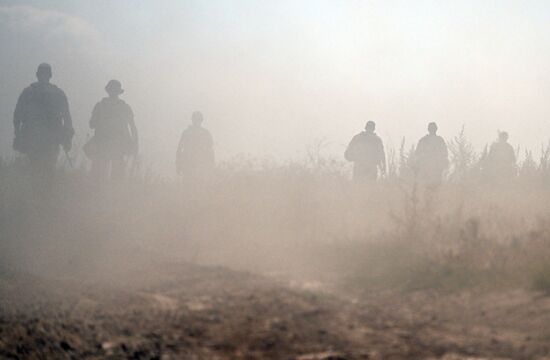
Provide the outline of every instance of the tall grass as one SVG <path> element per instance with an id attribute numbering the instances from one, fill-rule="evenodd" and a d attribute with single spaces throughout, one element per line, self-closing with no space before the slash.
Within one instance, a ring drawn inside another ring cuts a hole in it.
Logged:
<path id="1" fill-rule="evenodd" d="M 100 188 L 90 181 L 83 161 L 74 169 L 59 169 L 55 186 L 46 194 L 29 176 L 23 159 L 0 162 L 0 255 L 3 265 L 42 273 L 69 274 L 90 274 L 107 277 L 113 272 L 157 258 L 223 265 L 254 271 L 281 272 L 344 282 L 355 287 L 410 290 L 425 289 L 453 290 L 476 286 L 532 287 L 548 291 L 550 255 L 550 169 L 548 148 L 537 161 L 529 152 L 518 165 L 518 176 L 495 185 L 484 173 L 485 152 L 476 153 L 463 131 L 449 142 L 451 166 L 444 183 L 437 191 L 424 188 L 416 180 L 414 172 L 414 148 L 403 142 L 398 150 L 388 149 L 388 176 L 372 186 L 354 183 L 348 179 L 349 167 L 341 161 L 320 156 L 322 143 L 311 149 L 306 160 L 281 164 L 242 158 L 221 163 L 211 178 L 196 181 L 188 179 L 162 180 L 145 171 L 137 172 L 121 183 L 108 183 Z"/>

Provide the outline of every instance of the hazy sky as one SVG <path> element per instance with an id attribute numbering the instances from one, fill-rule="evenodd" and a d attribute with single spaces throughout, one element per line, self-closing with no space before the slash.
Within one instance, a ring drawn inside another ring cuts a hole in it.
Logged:
<path id="1" fill-rule="evenodd" d="M 340 157 L 351 136 L 362 129 L 367 120 L 376 120 L 379 133 L 387 143 L 397 145 L 404 135 L 410 143 L 424 135 L 427 122 L 438 121 L 441 134 L 447 138 L 456 134 L 463 125 L 477 147 L 495 139 L 497 129 L 509 130 L 511 143 L 538 149 L 550 136 L 550 1 L 408 1 L 245 0 L 241 1 L 208 0 L 188 1 L 174 0 L 14 1 L 0 0 L 0 155 L 11 155 L 12 115 L 17 95 L 32 81 L 39 62 L 50 61 L 54 70 L 53 82 L 63 88 L 69 97 L 78 134 L 77 141 L 84 142 L 88 131 L 87 124 L 93 105 L 104 96 L 103 87 L 110 78 L 120 79 L 126 91 L 124 97 L 133 108 L 141 135 L 143 156 L 163 170 L 171 166 L 179 135 L 188 124 L 191 111 L 203 110 L 207 126 L 213 133 L 219 158 L 227 158 L 241 153 L 285 159 L 302 157 L 307 147 L 320 138 L 331 143 L 326 152 Z"/>

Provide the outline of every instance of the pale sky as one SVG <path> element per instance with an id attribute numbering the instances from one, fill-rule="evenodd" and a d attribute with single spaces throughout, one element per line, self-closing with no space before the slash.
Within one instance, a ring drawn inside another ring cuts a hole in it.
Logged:
<path id="1" fill-rule="evenodd" d="M 284 160 L 301 158 L 309 145 L 320 139 L 330 142 L 325 154 L 341 157 L 349 138 L 362 129 L 367 120 L 377 121 L 377 131 L 388 145 L 398 145 L 402 137 L 413 143 L 425 133 L 427 122 L 437 121 L 442 136 L 450 140 L 465 125 L 467 133 L 478 149 L 494 140 L 498 129 L 509 131 L 511 143 L 536 150 L 550 138 L 550 1 L 350 1 L 304 0 L 182 1 L 176 0 L 12 1 L 0 0 L 0 155 L 11 156 L 12 115 L 17 97 L 23 88 L 33 81 L 36 67 L 40 62 L 51 62 L 54 72 L 53 82 L 65 90 L 71 103 L 79 142 L 83 142 L 89 132 L 87 124 L 93 105 L 104 96 L 103 87 L 110 78 L 119 78 L 127 92 L 122 96 L 133 108 L 141 135 L 143 156 L 161 171 L 170 171 L 179 134 L 188 125 L 191 111 L 202 110 L 206 117 L 205 126 L 213 132 L 218 158 L 225 159 L 240 154 Z"/>

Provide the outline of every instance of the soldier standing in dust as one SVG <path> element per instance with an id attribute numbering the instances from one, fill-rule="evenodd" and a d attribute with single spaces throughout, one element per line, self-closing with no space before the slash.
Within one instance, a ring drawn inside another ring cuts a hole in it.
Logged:
<path id="1" fill-rule="evenodd" d="M 67 153 L 71 149 L 74 132 L 67 97 L 61 89 L 49 82 L 52 76 L 52 70 L 49 64 L 44 63 L 39 65 L 36 74 L 38 81 L 32 84 L 23 91 L 18 100 L 14 114 L 14 124 L 15 136 L 13 144 L 14 150 L 27 155 L 30 162 L 33 177 L 52 180 L 59 153 L 60 144 Z"/>
<path id="2" fill-rule="evenodd" d="M 375 133 L 375 123 L 372 121 L 368 121 L 364 131 L 354 136 L 347 148 L 344 155 L 347 161 L 354 162 L 353 179 L 359 181 L 376 181 L 378 174 L 378 169 L 383 176 L 386 170 L 386 162 L 384 149 L 382 141 Z"/>
<path id="3" fill-rule="evenodd" d="M 492 144 L 486 160 L 486 171 L 487 175 L 491 180 L 500 182 L 509 180 L 516 176 L 516 157 L 514 149 L 508 142 L 508 133 L 503 131 L 504 132 L 499 132 L 499 137 L 498 141 Z"/>
<path id="4" fill-rule="evenodd" d="M 86 153 L 92 160 L 92 175 L 96 180 L 101 181 L 109 176 L 109 166 L 111 179 L 116 180 L 120 179 L 124 176 L 127 156 L 136 156 L 138 152 L 138 134 L 134 119 L 133 111 L 129 105 L 119 97 L 124 91 L 119 80 L 110 80 L 105 88 L 108 95 L 95 105 L 89 124 L 90 128 L 94 130 L 94 135 L 86 145 L 84 149 Z"/>
<path id="5" fill-rule="evenodd" d="M 417 145 L 415 153 L 416 165 L 418 172 L 419 180 L 424 183 L 428 188 L 437 188 L 441 183 L 444 171 L 446 170 L 449 164 L 448 157 L 448 151 L 447 146 L 443 138 L 437 135 L 438 128 L 436 123 L 432 122 L 428 126 L 428 134 L 421 138 Z"/>
<path id="6" fill-rule="evenodd" d="M 178 175 L 191 176 L 204 175 L 213 170 L 215 163 L 215 159 L 213 147 L 213 140 L 209 131 L 202 126 L 203 120 L 202 112 L 196 111 L 192 115 L 192 124 L 186 129 L 182 133 L 177 150 L 176 157 L 176 166 Z"/>

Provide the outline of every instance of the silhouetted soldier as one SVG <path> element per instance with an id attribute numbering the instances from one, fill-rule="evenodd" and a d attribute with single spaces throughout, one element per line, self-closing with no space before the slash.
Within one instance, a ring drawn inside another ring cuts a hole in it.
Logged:
<path id="1" fill-rule="evenodd" d="M 499 132 L 499 137 L 498 141 L 492 144 L 489 151 L 486 161 L 486 169 L 489 176 L 494 180 L 501 181 L 510 179 L 514 177 L 516 173 L 516 157 L 514 149 L 508 142 L 508 133 L 503 131 L 504 132 Z"/>
<path id="2" fill-rule="evenodd" d="M 209 131 L 202 126 L 203 120 L 202 112 L 196 111 L 192 113 L 192 124 L 187 128 L 183 132 L 180 139 L 176 155 L 176 163 L 177 173 L 181 175 L 202 175 L 210 171 L 214 168 L 215 159 L 213 147 L 213 140 Z"/>
<path id="3" fill-rule="evenodd" d="M 90 128 L 94 130 L 94 135 L 83 148 L 88 157 L 92 158 L 92 174 L 98 180 L 108 177 L 110 167 L 112 179 L 121 179 L 124 175 L 127 156 L 137 156 L 138 150 L 138 134 L 134 119 L 133 111 L 129 105 L 119 97 L 124 91 L 119 80 L 110 80 L 106 86 L 105 89 L 109 96 L 104 98 L 98 103 L 94 107 L 89 124 Z"/>
<path id="4" fill-rule="evenodd" d="M 416 164 L 420 181 L 424 182 L 428 187 L 436 187 L 440 185 L 443 173 L 448 168 L 448 151 L 447 146 L 443 138 L 437 135 L 438 128 L 436 123 L 432 122 L 428 125 L 428 130 L 429 134 L 420 139 L 416 148 L 415 155 Z"/>
<path id="5" fill-rule="evenodd" d="M 61 89 L 49 82 L 52 76 L 52 70 L 49 64 L 44 63 L 39 65 L 36 74 L 38 81 L 32 84 L 23 91 L 18 100 L 14 114 L 14 124 L 15 136 L 13 144 L 13 149 L 27 155 L 30 161 L 33 176 L 51 179 L 53 175 L 58 157 L 60 145 L 68 152 L 71 148 L 74 132 L 67 97 Z"/>
<path id="6" fill-rule="evenodd" d="M 344 155 L 347 160 L 354 163 L 353 180 L 369 180 L 373 181 L 377 179 L 379 169 L 381 174 L 385 174 L 386 168 L 385 154 L 383 144 L 381 140 L 375 133 L 375 123 L 372 121 L 368 121 L 364 131 L 354 136 L 347 148 Z"/>

